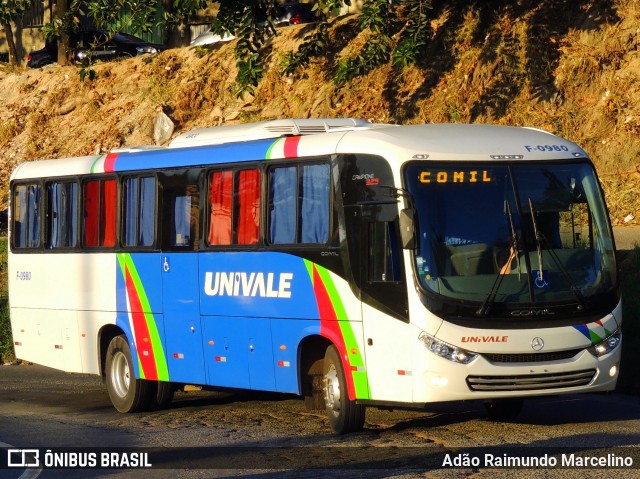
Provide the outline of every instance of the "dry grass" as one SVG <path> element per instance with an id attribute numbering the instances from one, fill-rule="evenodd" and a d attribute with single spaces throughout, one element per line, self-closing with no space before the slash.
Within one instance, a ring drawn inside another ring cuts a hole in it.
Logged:
<path id="1" fill-rule="evenodd" d="M 18 126 L 17 122 L 14 118 L 10 118 L 5 121 L 0 122 L 0 147 L 6 145 L 18 132 Z"/>
<path id="2" fill-rule="evenodd" d="M 640 62 L 638 58 L 640 10 L 635 0 L 577 2 L 544 0 L 532 6 L 488 1 L 469 3 L 455 0 L 433 10 L 431 41 L 419 62 L 401 72 L 386 64 L 338 89 L 330 79 L 339 59 L 352 56 L 361 50 L 371 33 L 357 31 L 355 15 L 337 19 L 332 26 L 333 50 L 327 58 L 314 60 L 306 69 L 287 79 L 280 68 L 284 53 L 294 51 L 307 30 L 303 26 L 281 29 L 273 44 L 267 46 L 269 60 L 255 97 L 236 98 L 231 92 L 236 70 L 233 43 L 198 49 L 188 48 L 168 51 L 152 59 L 138 58 L 96 66 L 97 81 L 80 83 L 76 68 L 70 67 L 30 71 L 15 69 L 0 72 L 0 185 L 2 204 L 6 204 L 7 172 L 18 162 L 34 159 L 91 154 L 119 146 L 152 143 L 151 121 L 155 107 L 160 103 L 176 124 L 176 133 L 203 126 L 279 117 L 353 116 L 380 122 L 422 123 L 445 122 L 478 122 L 535 126 L 578 142 L 592 157 L 602 177 L 614 222 L 637 210 L 638 175 L 633 174 L 640 161 Z"/>

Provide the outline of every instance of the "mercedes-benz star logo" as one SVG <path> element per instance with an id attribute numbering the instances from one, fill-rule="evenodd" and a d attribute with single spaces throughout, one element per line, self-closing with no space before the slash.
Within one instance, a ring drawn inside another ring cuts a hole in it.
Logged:
<path id="1" fill-rule="evenodd" d="M 542 350 L 544 346 L 544 342 L 542 338 L 538 337 L 534 337 L 531 343 L 531 346 L 533 350 L 538 351 Z"/>

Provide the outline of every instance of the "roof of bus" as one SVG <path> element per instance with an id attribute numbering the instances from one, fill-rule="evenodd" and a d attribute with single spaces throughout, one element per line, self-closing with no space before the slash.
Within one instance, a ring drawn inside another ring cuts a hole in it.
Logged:
<path id="1" fill-rule="evenodd" d="M 472 124 L 431 124 L 427 125 L 409 125 L 392 128 L 377 127 L 346 134 L 339 145 L 337 153 L 354 152 L 376 154 L 383 156 L 390 160 L 394 158 L 401 163 L 416 158 L 443 161 L 529 160 L 550 160 L 580 158 L 587 158 L 587 153 L 574 143 L 542 130 L 519 127 Z"/>
<path id="2" fill-rule="evenodd" d="M 309 157 L 339 153 L 356 153 L 381 155 L 397 166 L 411 159 L 425 159 L 441 161 L 528 160 L 548 160 L 586 158 L 587 154 L 574 143 L 541 130 L 526 128 L 489 125 L 463 124 L 392 125 L 359 124 L 350 129 L 299 136 L 288 136 L 201 146 L 190 146 L 167 148 L 134 148 L 103 155 L 29 162 L 19 165 L 12 174 L 12 179 L 65 176 L 83 174 L 183 167 L 263 160 L 273 160 L 300 157 Z"/>

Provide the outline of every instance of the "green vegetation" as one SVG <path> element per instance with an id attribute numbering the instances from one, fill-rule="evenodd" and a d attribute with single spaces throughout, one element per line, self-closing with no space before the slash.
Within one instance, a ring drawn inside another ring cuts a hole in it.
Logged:
<path id="1" fill-rule="evenodd" d="M 15 357 L 13 347 L 13 343 L 10 326 L 9 317 L 8 292 L 7 261 L 7 238 L 0 238 L 0 363 L 6 360 L 11 360 Z"/>

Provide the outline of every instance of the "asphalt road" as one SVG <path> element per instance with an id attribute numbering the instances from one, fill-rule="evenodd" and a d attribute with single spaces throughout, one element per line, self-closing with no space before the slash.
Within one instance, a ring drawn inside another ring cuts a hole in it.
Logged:
<path id="1" fill-rule="evenodd" d="M 492 422 L 487 419 L 482 405 L 474 402 L 439 405 L 419 412 L 368 410 L 365 431 L 338 437 L 332 434 L 324 415 L 306 412 L 302 401 L 294 397 L 265 394 L 196 392 L 179 394 L 169 410 L 123 415 L 113 410 L 99 377 L 63 373 L 39 366 L 0 366 L 0 455 L 4 456 L 9 445 L 19 448 L 38 448 L 42 460 L 44 451 L 101 454 L 105 452 L 148 453 L 152 468 L 82 469 L 48 469 L 0 468 L 2 479 L 110 477 L 115 478 L 175 478 L 242 477 L 271 478 L 290 477 L 447 478 L 470 477 L 474 479 L 514 477 L 515 467 L 499 467 L 495 460 L 516 457 L 554 457 L 559 461 L 573 453 L 606 459 L 610 455 L 635 463 L 630 468 L 584 467 L 517 469 L 517 476 L 537 478 L 640 477 L 640 402 L 638 398 L 614 394 L 557 397 L 527 401 L 520 417 L 515 422 Z M 444 467 L 444 461 L 461 461 L 465 459 L 483 461 L 477 466 Z M 485 464 L 486 453 L 495 459 L 493 463 Z"/>

